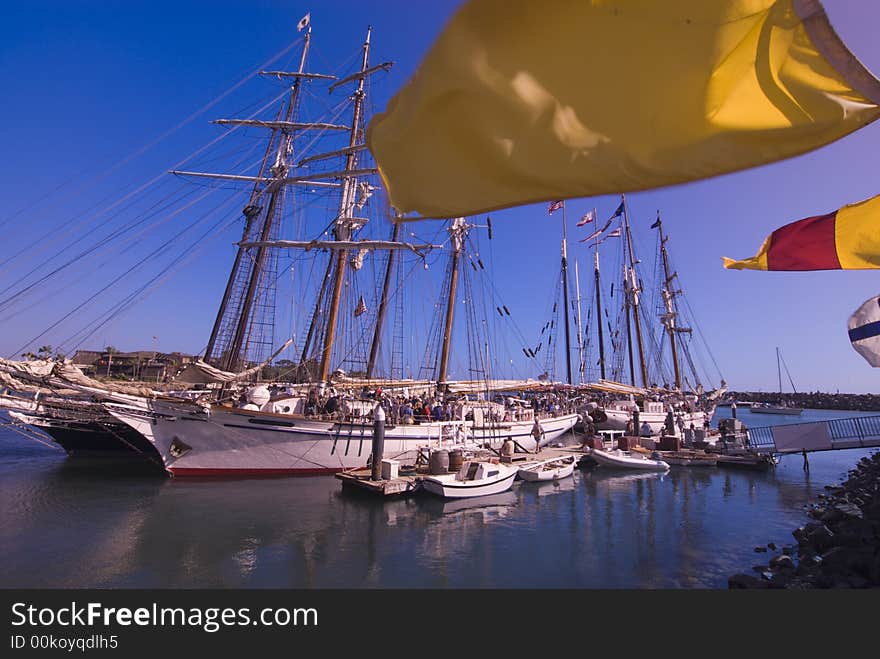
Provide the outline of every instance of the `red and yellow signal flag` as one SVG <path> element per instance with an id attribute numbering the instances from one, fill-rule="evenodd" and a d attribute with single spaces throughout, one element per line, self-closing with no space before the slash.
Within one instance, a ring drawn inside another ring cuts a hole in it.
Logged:
<path id="1" fill-rule="evenodd" d="M 776 271 L 802 271 L 848 269 L 880 269 L 880 195 L 861 202 L 847 205 L 829 214 L 805 218 L 786 225 L 772 232 L 765 240 L 756 255 L 750 258 L 739 260 L 723 257 L 724 267 L 730 269 L 746 269 Z"/>

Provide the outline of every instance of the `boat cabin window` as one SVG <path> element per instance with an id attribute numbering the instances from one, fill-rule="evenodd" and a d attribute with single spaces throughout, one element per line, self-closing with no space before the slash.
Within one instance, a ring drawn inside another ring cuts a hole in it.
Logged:
<path id="1" fill-rule="evenodd" d="M 473 462 L 468 465 L 466 476 L 465 475 L 465 480 L 473 480 L 476 478 L 477 472 L 480 466 L 479 462 Z"/>

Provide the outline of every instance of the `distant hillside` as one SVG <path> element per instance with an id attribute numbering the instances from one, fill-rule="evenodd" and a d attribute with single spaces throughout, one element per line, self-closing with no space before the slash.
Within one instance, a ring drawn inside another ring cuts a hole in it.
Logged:
<path id="1" fill-rule="evenodd" d="M 727 393 L 728 400 L 735 400 L 778 403 L 782 400 L 795 407 L 815 409 L 826 409 L 868 411 L 880 411 L 880 394 L 856 394 L 811 392 L 782 394 L 771 392 L 756 392 L 740 391 Z"/>

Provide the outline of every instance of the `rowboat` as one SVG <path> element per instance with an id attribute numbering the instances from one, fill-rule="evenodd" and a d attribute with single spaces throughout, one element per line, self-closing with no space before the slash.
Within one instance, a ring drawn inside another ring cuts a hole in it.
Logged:
<path id="1" fill-rule="evenodd" d="M 577 461 L 576 456 L 572 455 L 564 456 L 521 465 L 518 468 L 518 478 L 525 481 L 533 482 L 558 480 L 569 477 L 573 474 Z"/>
<path id="2" fill-rule="evenodd" d="M 480 461 L 465 461 L 457 472 L 450 474 L 424 476 L 421 481 L 422 487 L 429 493 L 446 498 L 457 498 L 476 497 L 500 493 L 510 489 L 517 475 L 519 468 L 508 464 Z"/>
<path id="3" fill-rule="evenodd" d="M 651 458 L 637 452 L 632 452 L 619 449 L 615 449 L 607 451 L 598 449 L 592 449 L 590 454 L 596 461 L 601 466 L 625 469 L 638 469 L 660 471 L 669 470 L 670 466 L 666 461 Z"/>

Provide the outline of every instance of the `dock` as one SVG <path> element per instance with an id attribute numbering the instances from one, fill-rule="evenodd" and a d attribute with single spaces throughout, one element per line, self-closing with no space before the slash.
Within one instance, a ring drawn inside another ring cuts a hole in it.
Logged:
<path id="1" fill-rule="evenodd" d="M 414 494 L 420 491 L 422 478 L 429 474 L 427 465 L 421 465 L 415 471 L 397 474 L 394 478 L 372 480 L 372 469 L 362 469 L 350 470 L 337 473 L 335 477 L 341 481 L 344 488 L 355 489 L 384 497 L 395 496 L 406 496 Z M 538 452 L 516 452 L 511 456 L 505 456 L 499 457 L 496 453 L 489 451 L 480 451 L 480 455 L 475 459 L 486 459 L 492 457 L 498 457 L 501 462 L 511 463 L 549 460 L 572 454 L 587 457 L 590 449 L 583 449 L 578 446 L 570 447 L 544 447 Z"/>
<path id="2" fill-rule="evenodd" d="M 337 473 L 335 477 L 342 481 L 343 487 L 350 487 L 359 488 L 364 491 L 383 496 L 397 496 L 415 493 L 419 488 L 420 474 L 409 475 L 405 474 L 389 479 L 372 480 L 372 473 L 370 469 L 362 469 Z"/>

